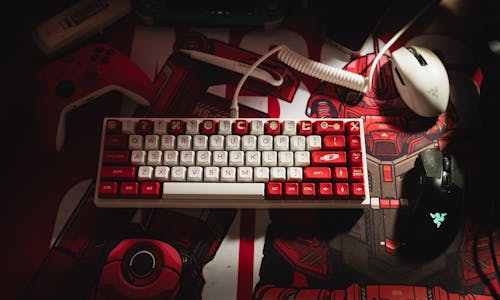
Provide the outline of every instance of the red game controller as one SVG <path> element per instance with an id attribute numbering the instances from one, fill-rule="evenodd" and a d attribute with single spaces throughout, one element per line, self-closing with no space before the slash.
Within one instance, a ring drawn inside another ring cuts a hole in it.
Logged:
<path id="1" fill-rule="evenodd" d="M 152 82 L 146 74 L 133 62 L 125 55 L 108 45 L 102 44 L 93 44 L 80 49 L 53 62 L 42 69 L 35 77 L 37 130 L 39 130 L 39 137 L 43 147 L 49 150 L 61 151 L 64 142 L 66 117 L 69 112 L 111 91 L 117 91 L 139 104 L 145 106 L 149 106 L 154 94 Z"/>
<path id="2" fill-rule="evenodd" d="M 150 300 L 161 299 L 174 299 L 178 294 L 180 287 L 180 278 L 182 270 L 182 260 L 178 251 L 168 244 L 158 240 L 139 238 L 141 239 L 127 239 L 122 241 L 112 249 L 107 258 L 101 274 L 97 289 L 96 300 L 111 299 L 117 300 L 122 299 L 146 299 Z"/>

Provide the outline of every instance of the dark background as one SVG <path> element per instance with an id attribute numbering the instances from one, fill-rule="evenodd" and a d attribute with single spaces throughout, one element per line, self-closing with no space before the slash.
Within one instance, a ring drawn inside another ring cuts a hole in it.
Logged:
<path id="1" fill-rule="evenodd" d="M 50 226 L 37 223 L 39 207 L 44 205 L 38 202 L 37 196 L 44 184 L 57 178 L 58 169 L 53 167 L 65 158 L 66 164 L 78 157 L 78 143 L 94 143 L 98 141 L 96 136 L 84 134 L 95 131 L 99 126 L 84 118 L 79 119 L 81 131 L 83 138 L 79 141 L 74 141 L 73 152 L 62 154 L 44 153 L 33 140 L 35 125 L 32 120 L 34 99 L 30 86 L 32 77 L 40 68 L 51 60 L 37 49 L 31 37 L 31 33 L 35 26 L 59 12 L 74 1 L 16 1 L 8 3 L 14 7 L 2 9 L 1 17 L 3 37 L 2 50 L 2 147 L 2 157 L 4 188 L 1 211 L 1 226 L 4 239 L 0 256 L 4 260 L 17 262 L 8 264 L 3 276 L 0 293 L 3 299 L 15 299 L 37 267 L 32 261 L 23 259 L 36 254 L 37 249 L 29 248 L 33 240 L 43 239 L 53 231 Z M 410 31 L 420 29 L 424 26 L 427 32 L 446 33 L 466 43 L 472 50 L 482 66 L 485 77 L 481 93 L 484 98 L 483 119 L 486 128 L 475 137 L 481 145 L 480 158 L 470 157 L 484 168 L 484 176 L 475 180 L 484 180 L 494 189 L 498 183 L 498 152 L 494 144 L 497 140 L 499 126 L 495 119 L 499 111 L 500 91 L 499 58 L 487 50 L 487 41 L 500 35 L 498 1 L 484 1 L 464 0 L 445 2 L 452 5 L 451 9 L 440 8 L 422 18 Z M 301 5 L 302 1 L 286 1 L 288 15 L 281 26 L 303 30 L 318 34 L 326 18 L 332 18 L 332 12 L 325 10 L 325 1 L 309 1 L 307 10 Z M 91 39 L 98 41 L 111 41 L 127 54 L 133 26 L 140 23 L 134 15 L 129 15 L 113 25 L 102 34 Z M 389 34 L 395 33 L 422 5 L 419 1 L 398 1 L 396 5 L 381 22 L 380 28 Z M 368 12 L 359 11 L 354 15 L 344 17 L 354 22 Z M 478 196 L 492 194 L 478 190 Z M 326 4 L 331 7 L 332 1 Z"/>

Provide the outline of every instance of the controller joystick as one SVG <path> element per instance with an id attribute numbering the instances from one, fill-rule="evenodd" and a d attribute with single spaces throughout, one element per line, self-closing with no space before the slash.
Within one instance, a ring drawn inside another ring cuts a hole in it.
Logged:
<path id="1" fill-rule="evenodd" d="M 97 289 L 96 300 L 113 299 L 146 299 L 150 300 L 163 299 L 173 299 L 178 295 L 180 288 L 180 277 L 182 270 L 182 260 L 178 251 L 167 243 L 158 240 L 140 238 L 136 239 L 128 239 L 120 241 L 110 252 L 102 270 Z"/>
<path id="2" fill-rule="evenodd" d="M 92 44 L 59 59 L 44 67 L 34 78 L 35 86 L 37 128 L 40 141 L 43 147 L 52 151 L 60 151 L 64 145 L 66 116 L 71 111 L 112 91 L 117 91 L 140 105 L 149 106 L 154 94 L 153 83 L 145 73 L 133 62 L 127 56 L 107 44 Z"/>

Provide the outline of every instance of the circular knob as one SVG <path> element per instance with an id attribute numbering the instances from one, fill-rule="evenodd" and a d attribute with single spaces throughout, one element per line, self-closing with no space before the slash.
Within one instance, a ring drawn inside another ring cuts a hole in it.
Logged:
<path id="1" fill-rule="evenodd" d="M 150 252 L 146 250 L 141 250 L 134 254 L 130 260 L 129 264 L 131 273 L 135 276 L 139 278 L 143 278 L 148 276 L 154 271 L 155 267 L 155 259 L 154 255 Z"/>
<path id="2" fill-rule="evenodd" d="M 56 89 L 55 92 L 56 96 L 62 99 L 68 98 L 69 97 L 73 94 L 75 90 L 75 86 L 73 82 L 69 80 L 62 80 L 56 85 Z"/>

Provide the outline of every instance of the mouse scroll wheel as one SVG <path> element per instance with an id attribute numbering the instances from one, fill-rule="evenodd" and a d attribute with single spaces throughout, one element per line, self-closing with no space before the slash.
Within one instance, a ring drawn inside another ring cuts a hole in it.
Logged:
<path id="1" fill-rule="evenodd" d="M 451 171 L 451 162 L 449 157 L 447 156 L 443 156 L 443 170 L 449 172 Z"/>
<path id="2" fill-rule="evenodd" d="M 415 48 L 411 47 L 407 47 L 408 51 L 411 52 L 420 64 L 422 66 L 426 66 L 427 64 L 426 60 L 422 57 L 422 56 Z"/>

